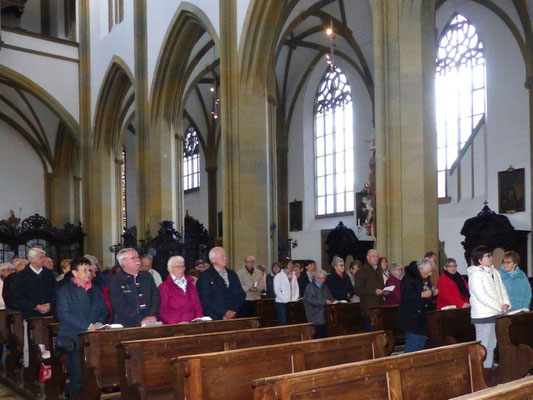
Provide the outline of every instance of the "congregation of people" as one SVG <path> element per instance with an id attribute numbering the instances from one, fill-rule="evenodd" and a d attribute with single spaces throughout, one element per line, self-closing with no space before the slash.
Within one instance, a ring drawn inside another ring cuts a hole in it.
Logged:
<path id="1" fill-rule="evenodd" d="M 347 267 L 343 258 L 334 256 L 329 274 L 312 260 L 302 264 L 289 259 L 273 263 L 269 272 L 250 255 L 244 258 L 242 268 L 231 269 L 224 248 L 216 247 L 209 252 L 209 263 L 199 259 L 187 270 L 183 256 L 172 256 L 167 263 L 168 274 L 164 280 L 153 267 L 153 259 L 149 254 L 141 255 L 133 248 L 126 248 L 119 251 L 116 257 L 119 266 L 103 271 L 96 257 L 89 255 L 61 261 L 58 271 L 42 249 L 32 247 L 27 254 L 27 259 L 19 258 L 0 265 L 1 307 L 20 311 L 24 320 L 30 317 L 54 315 L 60 323 L 57 348 L 66 355 L 70 378 L 66 396 L 71 398 L 81 392 L 82 378 L 77 337 L 80 332 L 101 329 L 111 323 L 126 327 L 187 323 L 199 318 L 218 320 L 255 316 L 254 302 L 262 298 L 273 298 L 278 325 L 287 325 L 287 303 L 302 301 L 307 321 L 314 324 L 316 338 L 327 337 L 324 313 L 326 305 L 353 302 L 359 303 L 365 331 L 372 331 L 371 309 L 383 305 L 398 305 L 397 327 L 405 332 L 405 353 L 423 350 L 427 339 L 426 315 L 431 309 L 470 308 L 476 336 L 487 349 L 485 368 L 491 368 L 496 345 L 495 318 L 509 311 L 530 308 L 531 288 L 527 277 L 519 267 L 518 253 L 511 251 L 504 253 L 501 269 L 493 267 L 491 249 L 480 245 L 472 251 L 472 265 L 468 267 L 468 278 L 459 274 L 456 259 L 446 258 L 440 277 L 437 264 L 438 254 L 429 251 L 422 259 L 412 262 L 404 268 L 398 263 L 390 263 L 374 249 L 368 250 L 364 264 L 354 259 Z M 25 342 L 24 362 L 28 357 Z"/>

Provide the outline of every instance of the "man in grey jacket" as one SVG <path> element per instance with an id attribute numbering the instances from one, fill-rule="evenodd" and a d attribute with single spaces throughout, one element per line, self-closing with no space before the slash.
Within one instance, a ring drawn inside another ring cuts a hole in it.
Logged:
<path id="1" fill-rule="evenodd" d="M 308 284 L 305 290 L 303 300 L 307 321 L 313 323 L 315 327 L 315 338 L 323 338 L 327 336 L 325 324 L 324 307 L 327 304 L 335 304 L 339 302 L 334 299 L 328 287 L 324 284 L 327 275 L 325 271 L 321 270 L 316 271 L 316 272 L 312 283 Z"/>

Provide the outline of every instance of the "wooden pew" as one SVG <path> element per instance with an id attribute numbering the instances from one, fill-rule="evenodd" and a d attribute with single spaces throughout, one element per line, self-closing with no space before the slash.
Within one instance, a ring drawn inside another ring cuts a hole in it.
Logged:
<path id="1" fill-rule="evenodd" d="M 523 377 L 533 369 L 533 312 L 528 312 L 496 318 L 496 333 L 498 345 L 499 359 L 499 364 L 495 371 L 496 383 L 504 383 Z"/>
<path id="2" fill-rule="evenodd" d="M 254 400 L 323 399 L 358 399 L 387 400 L 391 399 L 442 400 L 484 389 L 487 387 L 483 378 L 483 367 L 482 362 L 486 353 L 484 347 L 477 342 L 470 342 L 373 360 L 347 364 L 291 374 L 254 380 Z"/>
<path id="3" fill-rule="evenodd" d="M 50 364 L 52 367 L 52 375 L 50 379 L 45 382 L 44 386 L 46 398 L 48 400 L 58 400 L 62 398 L 67 378 L 66 361 L 62 355 L 58 353 L 55 347 L 55 340 L 58 334 L 60 325 L 59 323 L 52 323 L 48 325 L 48 349 L 51 353 Z"/>
<path id="4" fill-rule="evenodd" d="M 174 399 L 184 399 L 178 395 L 184 386 L 185 397 L 189 400 L 241 400 L 253 398 L 252 380 L 258 378 L 303 371 L 334 365 L 378 358 L 389 355 L 388 344 L 392 339 L 382 331 L 347 336 L 259 347 L 249 349 L 187 356 L 172 360 L 175 370 L 174 378 L 175 394 Z M 219 386 L 218 382 L 225 382 Z"/>
<path id="5" fill-rule="evenodd" d="M 455 309 L 431 311 L 427 313 L 426 326 L 429 338 L 426 344 L 426 348 L 432 348 L 451 344 L 468 342 L 476 340 L 475 327 L 471 324 L 470 309 L 468 308 Z"/>
<path id="6" fill-rule="evenodd" d="M 529 376 L 518 380 L 503 384 L 466 395 L 454 398 L 450 400 L 533 400 L 533 376 Z"/>
<path id="7" fill-rule="evenodd" d="M 308 340 L 312 338 L 314 331 L 312 324 L 300 324 L 236 331 L 145 340 L 128 341 L 120 343 L 118 350 L 121 369 L 120 377 L 121 397 L 126 400 L 133 399 L 145 399 L 154 397 L 171 399 L 183 397 L 177 393 L 173 393 L 173 383 L 176 378 L 169 370 L 171 359 L 179 356 L 221 351 L 290 342 Z M 183 384 L 180 389 L 183 394 Z"/>
<path id="8" fill-rule="evenodd" d="M 286 310 L 287 324 L 299 324 L 307 322 L 304 305 L 303 306 L 303 301 L 299 300 L 301 301 L 289 302 L 286 305 Z"/>
<path id="9" fill-rule="evenodd" d="M 8 336 L 8 345 L 9 353 L 6 359 L 6 375 L 12 382 L 20 382 L 20 377 L 17 371 L 21 366 L 21 362 L 23 355 L 24 333 L 22 314 L 20 312 L 12 311 L 8 311 L 6 321 Z"/>
<path id="10" fill-rule="evenodd" d="M 254 305 L 255 315 L 260 318 L 261 324 L 262 327 L 277 326 L 278 324 L 277 316 L 275 308 L 275 299 L 269 298 L 262 299 L 254 300 Z"/>
<path id="11" fill-rule="evenodd" d="M 384 330 L 391 337 L 395 339 L 391 343 L 392 346 L 405 343 L 405 333 L 401 330 L 396 328 L 396 322 L 398 310 L 398 305 L 385 305 L 383 306 L 375 307 L 370 310 L 371 314 L 371 321 L 373 330 L 375 331 Z M 389 350 L 392 352 L 393 347 Z"/>
<path id="12" fill-rule="evenodd" d="M 325 319 L 327 332 L 329 337 L 365 332 L 364 326 L 361 313 L 360 303 L 336 303 L 338 304 L 326 305 L 324 310 L 325 314 Z"/>
<path id="13" fill-rule="evenodd" d="M 42 355 L 38 344 L 43 344 L 48 347 L 49 345 L 49 341 L 48 326 L 55 321 L 53 317 L 35 317 L 27 319 L 28 346 L 29 348 L 29 366 L 25 368 L 23 374 L 24 388 L 34 395 L 39 396 L 41 392 L 38 377 L 42 361 Z"/>
<path id="14" fill-rule="evenodd" d="M 89 400 L 99 399 L 103 391 L 119 391 L 119 368 L 117 350 L 117 345 L 123 341 L 198 334 L 256 328 L 259 326 L 259 318 L 241 318 L 243 319 L 224 320 L 185 324 L 165 325 L 141 328 L 126 328 L 83 332 L 79 334 L 80 346 L 80 353 L 84 386 L 82 393 L 82 397 Z"/>

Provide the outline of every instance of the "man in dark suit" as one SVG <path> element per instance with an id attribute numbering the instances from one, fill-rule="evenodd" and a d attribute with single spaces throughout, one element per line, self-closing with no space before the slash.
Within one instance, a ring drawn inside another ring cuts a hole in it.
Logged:
<path id="1" fill-rule="evenodd" d="M 235 272 L 226 268 L 227 264 L 227 256 L 225 250 L 221 247 L 214 247 L 209 254 L 209 258 L 213 266 L 204 271 L 200 276 L 197 282 L 197 288 L 204 313 L 204 315 L 208 316 L 215 320 L 236 318 L 244 303 L 245 297 L 245 293 L 242 288 L 239 278 Z"/>
<path id="2" fill-rule="evenodd" d="M 384 282 L 381 268 L 378 265 L 379 255 L 377 249 L 371 249 L 367 252 L 366 263 L 357 272 L 354 278 L 354 290 L 356 295 L 360 297 L 361 312 L 363 317 L 364 326 L 366 331 L 372 331 L 370 312 L 371 308 L 384 305 L 383 294 Z"/>
<path id="3" fill-rule="evenodd" d="M 89 330 L 96 330 L 106 323 L 109 316 L 109 311 L 101 291 L 91 283 L 91 261 L 84 257 L 78 257 L 70 262 L 73 278 L 69 280 L 57 291 L 57 312 L 60 325 L 58 336 L 58 342 L 68 340 L 72 347 L 65 353 L 70 378 L 70 382 L 66 390 L 66 399 L 72 399 L 81 392 L 82 382 L 81 363 L 78 344 L 78 333 Z"/>

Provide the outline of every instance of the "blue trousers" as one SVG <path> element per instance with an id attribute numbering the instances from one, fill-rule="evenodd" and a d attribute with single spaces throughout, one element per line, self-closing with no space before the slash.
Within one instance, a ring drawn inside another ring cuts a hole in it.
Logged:
<path id="1" fill-rule="evenodd" d="M 275 302 L 275 307 L 278 321 L 278 325 L 287 325 L 286 310 L 285 303 L 281 303 Z"/>
<path id="2" fill-rule="evenodd" d="M 425 342 L 428 338 L 424 335 L 417 334 L 405 331 L 406 340 L 404 348 L 404 353 L 408 353 L 423 350 L 425 345 Z"/>
<path id="3" fill-rule="evenodd" d="M 67 362 L 67 367 L 69 374 L 69 383 L 65 389 L 66 397 L 68 399 L 72 399 L 81 393 L 82 385 L 82 375 L 80 354 L 78 348 L 78 342 L 79 341 L 75 340 L 75 349 L 73 353 L 65 355 Z"/>

